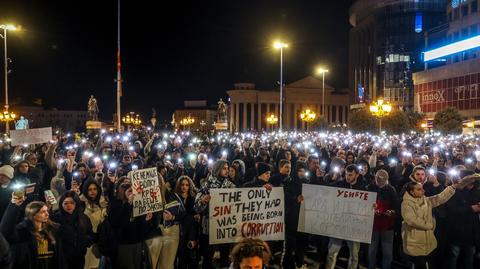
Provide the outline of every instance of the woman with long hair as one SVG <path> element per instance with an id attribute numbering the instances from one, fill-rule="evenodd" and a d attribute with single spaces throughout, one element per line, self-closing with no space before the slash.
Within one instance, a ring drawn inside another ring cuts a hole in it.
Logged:
<path id="1" fill-rule="evenodd" d="M 16 220 L 22 212 L 22 204 L 25 200 L 25 197 L 19 197 L 12 194 L 12 199 L 0 223 L 0 231 L 5 237 L 11 246 L 14 258 L 13 269 L 60 268 L 68 268 L 63 253 L 64 249 L 58 233 L 59 224 L 52 222 L 49 218 L 48 208 L 45 203 L 38 201 L 34 201 L 28 204 L 25 209 L 25 219 L 17 224 Z"/>
<path id="2" fill-rule="evenodd" d="M 193 181 L 187 176 L 182 176 L 177 181 L 175 192 L 186 211 L 186 215 L 180 222 L 180 241 L 177 255 L 178 269 L 196 268 L 196 262 L 195 257 L 198 241 L 199 217 L 194 210 L 194 208 L 196 193 L 195 187 Z"/>
<path id="3" fill-rule="evenodd" d="M 271 254 L 268 244 L 260 239 L 254 238 L 244 238 L 241 242 L 237 243 L 233 248 L 230 255 L 231 263 L 229 269 L 243 269 L 252 268 L 256 269 L 259 268 L 264 269 L 270 260 Z"/>
<path id="4" fill-rule="evenodd" d="M 92 226 L 88 217 L 83 212 L 82 204 L 79 197 L 76 192 L 71 190 L 66 192 L 59 198 L 59 211 L 52 216 L 52 220 L 60 224 L 58 234 L 64 248 L 65 257 L 67 261 L 68 267 L 70 269 L 76 268 L 83 269 L 85 262 L 85 255 L 88 247 L 92 245 L 94 237 L 93 235 Z"/>
<path id="5" fill-rule="evenodd" d="M 87 180 L 83 186 L 83 193 L 80 197 L 80 199 L 84 205 L 84 213 L 89 219 L 91 223 L 93 232 L 98 233 L 97 229 L 100 223 L 102 223 L 107 215 L 107 210 L 108 202 L 102 194 L 102 190 L 99 184 L 94 180 Z M 85 269 L 94 269 L 99 267 L 100 259 L 100 254 L 98 250 L 98 246 L 95 242 L 95 244 L 88 248 L 85 258 Z"/>

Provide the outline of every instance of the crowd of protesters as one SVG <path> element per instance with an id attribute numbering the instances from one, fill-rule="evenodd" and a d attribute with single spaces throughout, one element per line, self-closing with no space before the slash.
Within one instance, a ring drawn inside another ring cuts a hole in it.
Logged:
<path id="1" fill-rule="evenodd" d="M 339 256 L 348 256 L 348 269 L 355 269 L 362 265 L 370 269 L 399 267 L 480 269 L 480 174 L 480 140 L 475 136 L 408 134 L 396 136 L 342 133 L 292 132 L 276 133 L 198 134 L 185 131 L 156 133 L 148 128 L 119 134 L 107 132 L 81 134 L 57 133 L 47 144 L 11 146 L 8 138 L 0 142 L 0 268 L 155 268 L 159 269 L 188 268 L 307 268 L 305 252 L 323 268 L 334 269 Z M 216 188 L 240 188 L 244 187 L 283 187 L 285 196 L 285 240 L 265 243 L 257 239 L 245 239 L 236 246 L 232 244 L 210 245 L 208 236 L 210 190 Z M 371 244 L 297 232 L 303 183 L 377 192 Z M 179 211 L 164 210 L 136 217 L 132 216 L 134 194 L 128 173 L 133 170 L 156 166 L 164 204 L 179 203 Z M 346 255 L 341 251 L 344 247 L 348 248 Z"/>

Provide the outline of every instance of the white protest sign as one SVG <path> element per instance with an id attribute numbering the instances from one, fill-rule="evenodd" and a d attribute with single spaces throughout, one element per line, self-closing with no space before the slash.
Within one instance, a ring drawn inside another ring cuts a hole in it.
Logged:
<path id="1" fill-rule="evenodd" d="M 152 168 L 137 170 L 129 172 L 129 176 L 132 182 L 132 188 L 134 196 L 133 205 L 133 217 L 135 217 L 149 213 L 157 212 L 163 209 L 161 194 L 161 190 L 160 186 L 158 182 L 158 177 L 156 167 Z"/>
<path id="2" fill-rule="evenodd" d="M 28 129 L 18 130 L 11 130 L 10 133 L 11 145 L 14 146 L 26 144 L 39 144 L 46 143 L 52 140 L 52 129 L 50 126 L 45 128 Z"/>
<path id="3" fill-rule="evenodd" d="M 374 210 L 373 206 L 376 201 L 376 193 L 351 189 L 321 186 L 317 185 L 305 184 L 302 187 L 302 194 L 305 201 L 301 204 L 298 231 L 313 234 L 322 235 L 335 238 L 366 243 L 371 243 L 371 239 L 374 219 Z"/>
<path id="4" fill-rule="evenodd" d="M 255 237 L 266 241 L 273 240 L 284 240 L 284 193 L 283 188 L 279 187 L 269 190 L 261 188 L 211 189 L 210 191 L 211 199 L 209 205 L 209 244 L 219 244 L 236 242 L 240 237 Z"/>

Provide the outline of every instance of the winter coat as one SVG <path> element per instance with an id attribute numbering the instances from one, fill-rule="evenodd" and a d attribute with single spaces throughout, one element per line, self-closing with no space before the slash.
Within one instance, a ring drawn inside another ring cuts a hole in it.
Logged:
<path id="1" fill-rule="evenodd" d="M 261 180 L 257 177 L 254 178 L 254 179 L 250 181 L 245 183 L 242 187 L 246 188 L 250 188 L 263 187 L 264 185 L 269 183 L 269 182 Z"/>
<path id="2" fill-rule="evenodd" d="M 373 192 L 377 193 L 376 203 L 379 214 L 375 214 L 374 219 L 373 231 L 381 231 L 392 230 L 394 227 L 396 215 L 399 211 L 399 201 L 394 187 L 388 184 L 381 188 L 374 184 L 367 186 L 367 190 Z M 387 210 L 394 210 L 395 214 L 391 216 L 388 216 L 384 214 Z"/>
<path id="3" fill-rule="evenodd" d="M 14 269 L 34 269 L 39 268 L 37 247 L 37 240 L 31 231 L 34 229 L 34 223 L 26 219 L 18 224 L 15 223 L 23 208 L 13 204 L 9 204 L 0 224 L 0 231 L 5 237 L 10 245 L 13 256 L 14 265 L 13 266 Z M 54 253 L 53 260 L 54 264 L 59 265 L 55 268 L 67 269 L 68 268 L 64 254 L 64 248 L 63 243 L 58 233 L 53 234 L 56 242 L 53 246 L 54 248 Z"/>
<path id="4" fill-rule="evenodd" d="M 84 203 L 84 213 L 90 220 L 92 227 L 93 232 L 97 234 L 97 229 L 99 224 L 103 222 L 103 221 L 107 215 L 107 209 L 108 203 L 106 199 L 102 196 L 100 197 L 99 206 L 98 204 L 94 204 L 88 201 L 86 197 L 82 194 L 79 199 Z"/>
<path id="5" fill-rule="evenodd" d="M 437 242 L 434 233 L 436 225 L 435 220 L 433 217 L 432 209 L 445 203 L 454 195 L 455 189 L 450 186 L 438 195 L 428 197 L 424 196 L 420 198 L 415 198 L 407 192 L 403 196 L 403 201 L 401 205 L 401 214 L 403 218 L 402 227 L 403 250 L 407 255 L 414 256 L 428 256 L 437 246 Z"/>
<path id="6" fill-rule="evenodd" d="M 474 189 L 470 190 L 465 189 L 461 190 L 457 190 L 454 196 L 445 204 L 448 227 L 448 235 L 449 243 L 458 246 L 474 246 L 480 244 L 480 224 L 479 213 L 473 212 L 471 206 L 480 202 L 480 196 Z"/>
<path id="7" fill-rule="evenodd" d="M 11 180 L 10 183 L 5 186 L 0 186 L 0 219 L 1 221 L 2 217 L 8 206 L 11 202 L 11 197 L 13 191 L 12 189 L 13 183 Z"/>
<path id="8" fill-rule="evenodd" d="M 290 177 L 287 173 L 286 175 L 279 173 L 277 173 L 269 179 L 269 183 L 274 187 L 279 187 L 283 186 L 283 182 Z"/>
<path id="9" fill-rule="evenodd" d="M 69 214 L 61 210 L 51 217 L 53 221 L 60 224 L 60 227 L 58 231 L 59 240 L 61 240 L 64 247 L 64 253 L 66 258 L 75 257 L 81 257 L 85 256 L 87 248 L 91 246 L 94 240 L 94 236 L 91 223 L 87 216 L 81 211 L 75 212 L 73 214 Z M 78 214 L 78 216 L 74 215 Z"/>
<path id="10" fill-rule="evenodd" d="M 287 234 L 288 233 L 296 234 L 299 219 L 300 205 L 297 199 L 302 193 L 302 185 L 308 183 L 308 179 L 304 178 L 297 178 L 299 177 L 292 178 L 288 177 L 284 182 L 285 209 L 285 222 Z"/>

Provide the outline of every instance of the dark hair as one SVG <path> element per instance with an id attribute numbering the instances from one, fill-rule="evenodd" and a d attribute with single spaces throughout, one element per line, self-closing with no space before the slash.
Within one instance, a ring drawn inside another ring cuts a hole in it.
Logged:
<path id="1" fill-rule="evenodd" d="M 81 215 L 85 213 L 83 213 L 84 208 L 82 203 L 78 195 L 75 191 L 69 190 L 64 193 L 61 196 L 59 200 L 59 210 L 61 215 L 67 215 L 68 213 L 64 210 L 63 205 L 64 200 L 68 198 L 72 198 L 75 204 L 75 208 L 72 214 L 72 215 L 79 227 L 82 231 L 86 231 L 87 223 L 84 222 L 86 218 L 82 218 Z"/>
<path id="2" fill-rule="evenodd" d="M 291 163 L 290 161 L 285 159 L 281 159 L 279 162 L 278 168 L 282 168 L 283 166 L 287 164 L 291 164 Z"/>
<path id="3" fill-rule="evenodd" d="M 320 160 L 319 159 L 319 157 L 314 155 L 309 155 L 307 159 L 307 163 L 309 163 L 314 159 Z"/>
<path id="4" fill-rule="evenodd" d="M 230 256 L 234 269 L 239 269 L 242 261 L 244 258 L 258 257 L 262 259 L 264 265 L 267 264 L 271 256 L 270 250 L 268 246 L 265 242 L 260 239 L 256 238 L 245 238 L 235 245 L 232 250 Z"/>
<path id="5" fill-rule="evenodd" d="M 196 191 L 195 186 L 192 180 L 189 176 L 183 175 L 178 178 L 176 183 L 175 186 L 175 194 L 176 192 L 179 196 L 181 193 L 181 182 L 185 180 L 187 180 L 189 183 L 189 196 L 194 197 L 196 196 Z"/>
<path id="6" fill-rule="evenodd" d="M 89 202 L 94 203 L 98 205 L 99 203 L 102 192 L 102 188 L 101 187 L 97 181 L 91 179 L 87 179 L 84 183 L 83 185 L 82 192 L 84 196 Z M 91 185 L 95 185 L 97 189 L 97 193 L 96 197 L 92 200 L 90 196 L 88 194 L 88 189 L 90 186 Z"/>
<path id="7" fill-rule="evenodd" d="M 409 182 L 405 185 L 405 190 L 408 194 L 409 192 L 409 195 L 413 196 L 411 192 L 417 184 L 421 184 L 416 182 L 411 181 Z"/>
<path id="8" fill-rule="evenodd" d="M 354 164 L 349 164 L 351 165 L 346 166 L 345 171 L 348 172 L 355 172 L 357 175 L 359 172 L 358 166 Z"/>
<path id="9" fill-rule="evenodd" d="M 50 220 L 50 217 L 46 223 L 42 224 L 42 230 L 37 232 L 34 225 L 30 226 L 32 227 L 31 233 L 35 236 L 37 240 L 46 237 L 53 244 L 57 243 L 54 235 L 59 226 L 58 224 Z M 43 202 L 39 201 L 33 201 L 28 204 L 25 209 L 25 218 L 33 223 L 34 221 L 35 215 L 39 213 L 42 208 L 47 205 Z"/>

